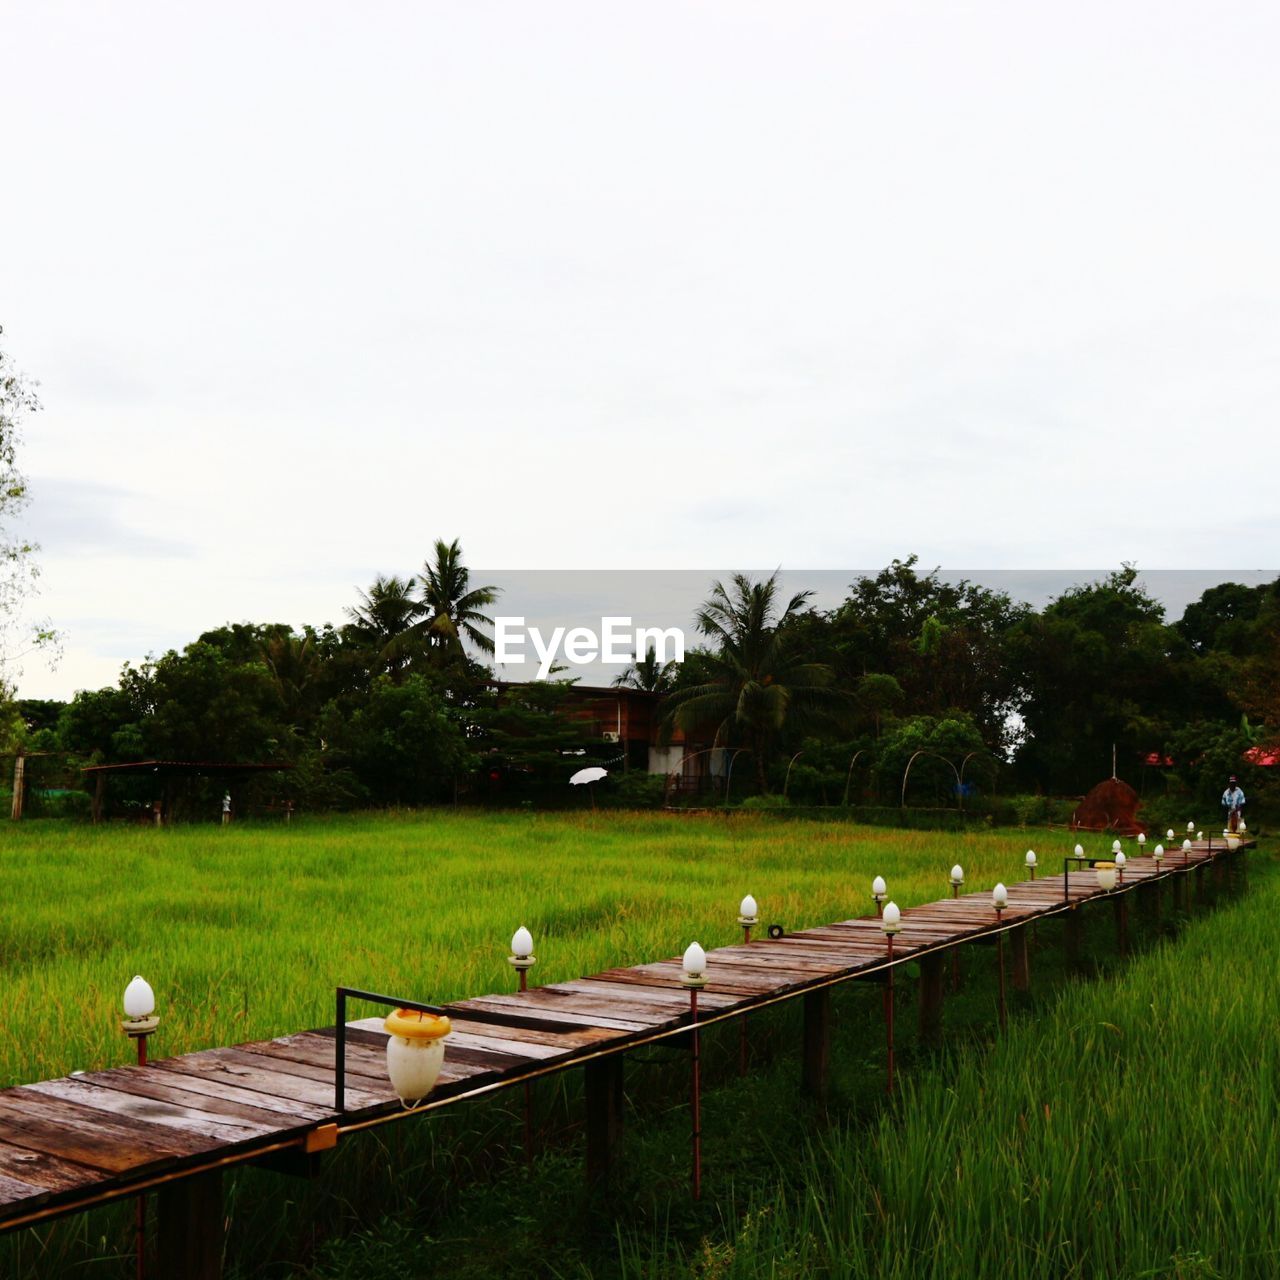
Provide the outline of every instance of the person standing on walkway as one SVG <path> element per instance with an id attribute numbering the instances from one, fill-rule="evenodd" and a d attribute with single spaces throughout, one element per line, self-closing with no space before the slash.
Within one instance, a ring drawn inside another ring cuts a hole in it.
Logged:
<path id="1" fill-rule="evenodd" d="M 1245 795 L 1239 784 L 1235 775 L 1230 777 L 1227 789 L 1223 793 L 1221 803 L 1226 812 L 1226 829 L 1233 833 L 1237 831 L 1243 808 L 1246 802 Z"/>

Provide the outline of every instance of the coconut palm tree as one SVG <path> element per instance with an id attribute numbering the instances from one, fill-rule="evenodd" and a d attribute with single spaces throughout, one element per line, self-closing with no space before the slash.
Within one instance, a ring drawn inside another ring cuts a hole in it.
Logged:
<path id="1" fill-rule="evenodd" d="M 378 575 L 368 592 L 359 591 L 360 604 L 346 609 L 352 637 L 371 651 L 376 661 L 384 665 L 394 682 L 398 683 L 411 653 L 415 629 L 423 613 L 423 606 L 413 595 L 415 579 Z"/>
<path id="2" fill-rule="evenodd" d="M 832 687 L 833 673 L 827 665 L 808 661 L 797 642 L 792 624 L 813 593 L 796 593 L 779 610 L 777 574 L 759 583 L 742 574 L 733 575 L 728 587 L 718 581 L 696 615 L 697 629 L 714 643 L 706 658 L 708 676 L 702 682 L 669 694 L 664 719 L 687 732 L 708 724 L 716 724 L 716 746 L 740 743 L 751 750 L 759 790 L 767 790 L 767 760 L 773 743 L 784 728 L 801 728 L 814 721 L 839 719 L 847 710 L 848 696 Z"/>
<path id="3" fill-rule="evenodd" d="M 494 641 L 485 629 L 493 627 L 493 620 L 481 611 L 496 602 L 500 592 L 495 586 L 471 587 L 469 570 L 463 565 L 460 543 L 457 539 L 448 544 L 438 538 L 434 545 L 434 559 L 425 562 L 421 579 L 421 622 L 417 625 L 429 645 L 451 654 L 461 651 L 464 638 L 486 655 L 494 652 Z"/>
<path id="4" fill-rule="evenodd" d="M 612 681 L 613 687 L 634 689 L 651 693 L 665 693 L 672 688 L 678 664 L 672 661 L 660 662 L 657 657 L 656 646 L 650 644 L 643 658 L 634 662 Z"/>

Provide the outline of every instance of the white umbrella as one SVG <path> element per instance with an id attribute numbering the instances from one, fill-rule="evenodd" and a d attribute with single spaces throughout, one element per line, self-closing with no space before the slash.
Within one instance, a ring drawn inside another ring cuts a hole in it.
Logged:
<path id="1" fill-rule="evenodd" d="M 570 785 L 576 785 L 595 782 L 608 776 L 608 771 L 604 768 L 596 766 L 583 769 L 575 773 L 570 779 Z"/>

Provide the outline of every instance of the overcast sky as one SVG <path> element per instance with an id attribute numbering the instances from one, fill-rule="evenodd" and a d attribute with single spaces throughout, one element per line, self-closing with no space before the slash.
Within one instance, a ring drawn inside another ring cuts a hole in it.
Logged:
<path id="1" fill-rule="evenodd" d="M 0 317 L 6 350 L 40 383 L 45 410 L 28 422 L 21 458 L 34 486 L 28 526 L 44 543 L 42 612 L 66 633 L 66 658 L 53 675 L 28 660 L 21 691 L 49 697 L 112 681 L 122 660 L 183 643 L 225 620 L 334 621 L 376 572 L 414 571 L 436 536 L 458 537 L 477 568 L 873 567 L 916 550 L 927 563 L 968 569 L 1109 567 L 1257 569 L 1278 563 L 1280 228 L 1280 7 L 1272 3 L 601 3 L 95 5 L 4 2 L 0 65 Z"/>

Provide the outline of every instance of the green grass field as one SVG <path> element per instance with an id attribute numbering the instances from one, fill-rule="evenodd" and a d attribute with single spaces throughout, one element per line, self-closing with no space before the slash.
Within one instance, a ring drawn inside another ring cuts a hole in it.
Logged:
<path id="1" fill-rule="evenodd" d="M 627 1155 L 617 1196 L 606 1203 L 583 1194 L 576 1073 L 541 1083 L 537 1096 L 541 1154 L 531 1175 L 519 1166 L 517 1100 L 505 1094 L 346 1143 L 317 1184 L 249 1170 L 232 1181 L 231 1276 L 402 1277 L 436 1274 L 442 1256 L 456 1278 L 506 1273 L 570 1276 L 1269 1276 L 1276 1201 L 1265 1163 L 1277 1137 L 1274 964 L 1280 879 L 1259 869 L 1250 898 L 1194 921 L 1183 939 L 1159 942 L 1123 966 L 1112 960 L 1108 913 L 1094 912 L 1091 953 L 1105 964 L 1098 981 L 1067 982 L 1052 922 L 1040 926 L 1035 989 L 1007 1036 L 992 1048 L 991 951 L 969 949 L 965 991 L 946 1010 L 953 1057 L 912 1054 L 910 980 L 902 982 L 904 1091 L 886 1110 L 878 989 L 857 983 L 837 993 L 835 1095 L 826 1118 L 796 1096 L 795 1009 L 753 1017 L 753 1074 L 741 1081 L 732 1072 L 735 1032 L 708 1035 L 707 1197 L 696 1207 L 687 1200 L 686 1062 L 677 1051 L 638 1056 L 629 1069 Z M 678 953 L 694 936 L 709 947 L 735 940 L 737 901 L 752 891 L 765 919 L 793 928 L 863 914 L 877 872 L 902 906 L 943 896 L 952 862 L 964 864 L 971 888 L 1020 879 L 1024 849 L 1036 847 L 1045 866 L 1074 840 L 1061 832 L 919 833 L 737 815 L 730 819 L 603 813 L 585 816 L 432 814 L 314 820 L 287 827 L 93 829 L 38 822 L 8 829 L 0 846 L 0 963 L 8 997 L 0 1008 L 0 1081 L 7 1084 L 128 1060 L 117 1019 L 120 991 L 135 971 L 152 981 L 163 1020 L 153 1052 L 172 1053 L 331 1023 L 333 985 L 343 982 L 436 1001 L 511 987 L 506 943 L 518 923 L 534 930 L 540 982 Z M 126 1210 L 117 1208 L 0 1241 L 0 1275 L 127 1275 Z"/>

